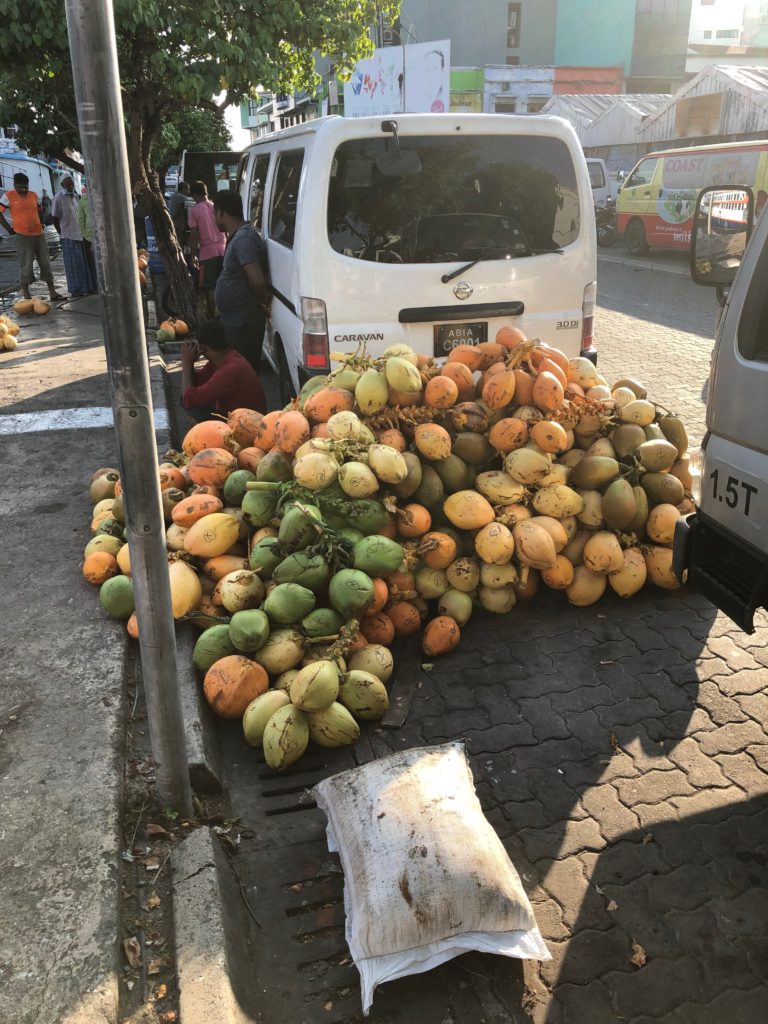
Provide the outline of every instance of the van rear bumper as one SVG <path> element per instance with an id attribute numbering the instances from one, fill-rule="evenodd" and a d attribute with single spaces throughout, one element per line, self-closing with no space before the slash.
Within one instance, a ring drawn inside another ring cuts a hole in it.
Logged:
<path id="1" fill-rule="evenodd" d="M 673 569 L 678 579 L 696 588 L 747 633 L 755 633 L 753 618 L 755 610 L 766 605 L 768 597 L 768 556 L 698 511 L 680 519 L 676 525 L 673 547 Z"/>

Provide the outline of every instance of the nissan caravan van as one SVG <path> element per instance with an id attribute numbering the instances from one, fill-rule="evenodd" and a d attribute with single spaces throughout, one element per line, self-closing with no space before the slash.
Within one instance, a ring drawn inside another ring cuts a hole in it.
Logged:
<path id="1" fill-rule="evenodd" d="M 237 177 L 246 215 L 267 241 L 273 301 L 265 352 L 278 370 L 286 399 L 311 374 L 328 372 L 330 351 L 351 352 L 364 345 L 372 356 L 401 341 L 420 353 L 444 357 L 457 344 L 492 340 L 501 325 L 515 325 L 572 355 L 593 356 L 593 323 L 596 288 L 596 240 L 590 179 L 578 139 L 567 121 L 551 117 L 469 114 L 410 114 L 387 118 L 321 118 L 260 138 L 244 152 Z"/>
<path id="2" fill-rule="evenodd" d="M 674 542 L 674 565 L 677 576 L 699 589 L 748 633 L 754 632 L 754 611 L 768 606 L 768 217 L 761 215 L 752 233 L 754 201 L 751 187 L 736 188 L 730 183 L 702 191 L 695 206 L 691 252 L 691 271 L 694 282 L 718 288 L 721 306 L 707 399 L 706 432 L 700 451 L 690 457 L 696 512 L 678 522 Z"/>

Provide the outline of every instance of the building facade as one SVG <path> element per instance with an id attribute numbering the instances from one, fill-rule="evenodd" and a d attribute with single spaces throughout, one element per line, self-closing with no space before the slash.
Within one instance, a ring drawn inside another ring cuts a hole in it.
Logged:
<path id="1" fill-rule="evenodd" d="M 768 66 L 768 0 L 694 0 L 690 21 L 686 70 L 690 76 L 713 64 L 724 66 Z"/>

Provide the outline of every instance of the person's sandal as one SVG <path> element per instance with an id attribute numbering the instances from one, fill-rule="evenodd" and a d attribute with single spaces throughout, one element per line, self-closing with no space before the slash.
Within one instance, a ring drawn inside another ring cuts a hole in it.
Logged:
<path id="1" fill-rule="evenodd" d="M 63 301 L 67 299 L 67 295 L 62 295 L 58 293 L 54 293 L 54 294 L 50 296 L 50 301 Z"/>

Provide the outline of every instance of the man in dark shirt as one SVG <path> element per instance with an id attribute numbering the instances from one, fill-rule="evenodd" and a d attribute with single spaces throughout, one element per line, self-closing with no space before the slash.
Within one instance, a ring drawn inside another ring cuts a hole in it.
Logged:
<path id="1" fill-rule="evenodd" d="M 228 237 L 222 268 L 216 284 L 214 297 L 231 346 L 239 351 L 258 371 L 271 298 L 267 282 L 267 252 L 265 244 L 258 232 L 243 217 L 242 201 L 238 193 L 231 191 L 219 191 L 213 199 L 216 224 Z"/>
<path id="2" fill-rule="evenodd" d="M 198 344 L 185 344 L 182 353 L 182 403 L 185 409 L 194 420 L 199 421 L 211 418 L 215 413 L 226 417 L 233 409 L 246 408 L 266 413 L 266 401 L 262 385 L 254 369 L 241 354 L 230 347 L 224 326 L 217 319 L 201 322 L 197 332 Z M 195 370 L 195 363 L 200 354 L 208 360 L 207 365 Z"/>

